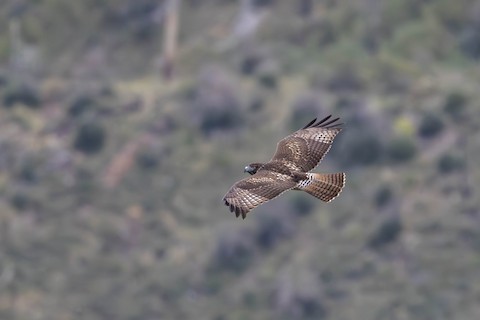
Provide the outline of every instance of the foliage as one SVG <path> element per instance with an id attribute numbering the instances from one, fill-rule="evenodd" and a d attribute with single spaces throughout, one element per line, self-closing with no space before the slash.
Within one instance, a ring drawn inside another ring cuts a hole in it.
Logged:
<path id="1" fill-rule="evenodd" d="M 357 71 L 353 65 L 347 65 L 342 67 L 336 72 L 331 77 L 328 81 L 327 86 L 329 90 L 334 91 L 349 91 L 347 90 L 355 91 L 359 91 L 363 89 L 364 82 L 360 78 Z"/>
<path id="2" fill-rule="evenodd" d="M 139 167 L 146 171 L 151 170 L 158 167 L 159 163 L 159 155 L 153 152 L 147 150 L 143 150 L 143 151 L 138 153 L 136 158 L 136 162 Z"/>
<path id="3" fill-rule="evenodd" d="M 87 122 L 81 125 L 78 129 L 73 144 L 74 148 L 87 154 L 94 154 L 100 151 L 103 147 L 105 143 L 106 135 L 105 130 L 102 125 L 96 122 Z"/>
<path id="4" fill-rule="evenodd" d="M 301 195 L 297 195 L 293 198 L 292 203 L 292 207 L 295 213 L 296 212 L 300 216 L 312 214 L 315 207 L 315 205 L 314 200 L 308 197 L 304 197 Z"/>
<path id="5" fill-rule="evenodd" d="M 463 159 L 457 155 L 449 153 L 447 153 L 440 156 L 437 162 L 437 167 L 440 173 L 449 173 L 464 168 L 465 164 Z"/>
<path id="6" fill-rule="evenodd" d="M 95 108 L 95 102 L 92 96 L 90 95 L 83 95 L 76 97 L 72 103 L 71 104 L 68 110 L 69 115 L 73 117 L 76 117 L 84 115 L 90 111 Z"/>
<path id="7" fill-rule="evenodd" d="M 397 240 L 401 233 L 403 228 L 401 221 L 398 216 L 395 216 L 387 219 L 379 225 L 377 229 L 372 235 L 368 242 L 368 244 L 371 248 L 378 249 L 384 246 L 392 243 Z"/>
<path id="8" fill-rule="evenodd" d="M 268 63 L 264 63 L 259 67 L 258 74 L 258 80 L 259 84 L 268 89 L 275 89 L 278 85 L 279 80 L 280 76 L 279 74 L 278 67 L 272 62 Z"/>
<path id="9" fill-rule="evenodd" d="M 246 270 L 250 264 L 253 258 L 253 247 L 251 244 L 252 238 L 248 231 L 243 230 L 239 230 L 231 233 L 225 233 L 221 235 L 217 242 L 217 246 L 213 254 L 211 267 L 215 272 L 226 270 L 238 273 Z"/>
<path id="10" fill-rule="evenodd" d="M 396 163 L 406 162 L 413 159 L 417 151 L 416 146 L 414 140 L 405 136 L 400 136 L 392 139 L 388 146 L 388 155 L 390 160 Z"/>
<path id="11" fill-rule="evenodd" d="M 480 32 L 478 31 L 478 27 L 474 26 L 468 26 L 462 33 L 459 41 L 461 50 L 467 55 L 475 59 L 480 59 Z"/>
<path id="12" fill-rule="evenodd" d="M 375 195 L 374 200 L 377 207 L 381 208 L 385 206 L 391 202 L 393 197 L 393 193 L 392 189 L 390 185 L 385 184 L 381 186 L 380 186 L 376 192 Z"/>
<path id="13" fill-rule="evenodd" d="M 265 249 L 270 249 L 289 236 L 292 232 L 292 219 L 288 215 L 288 213 L 283 213 L 280 207 L 279 209 L 275 210 L 275 215 L 270 214 L 266 213 L 261 217 L 256 234 L 255 239 L 258 246 Z"/>
<path id="14" fill-rule="evenodd" d="M 228 131 L 242 125 L 245 117 L 243 113 L 243 107 L 235 89 L 235 82 L 223 70 L 216 68 L 210 68 L 205 70 L 200 74 L 189 109 L 190 113 L 195 116 L 200 130 L 208 135 L 216 131 Z"/>
<path id="15" fill-rule="evenodd" d="M 260 65 L 265 62 L 266 56 L 265 51 L 257 47 L 253 47 L 255 48 L 250 48 L 245 52 L 241 58 L 240 67 L 240 72 L 245 75 L 251 75 L 256 73 Z"/>
<path id="16" fill-rule="evenodd" d="M 456 92 L 452 92 L 446 97 L 444 106 L 443 108 L 445 113 L 446 113 L 453 118 L 457 120 L 460 119 L 466 108 L 467 102 L 467 98 L 463 93 L 454 91 Z"/>
<path id="17" fill-rule="evenodd" d="M 433 137 L 438 134 L 443 130 L 444 126 L 443 122 L 441 118 L 441 117 L 434 113 L 427 113 L 422 119 L 421 124 L 420 122 L 419 132 L 420 136 L 427 138 Z"/>
<path id="18" fill-rule="evenodd" d="M 160 78 L 167 0 L 30 1 L 0 0 L 0 173 L 0 316 L 1 320 L 124 319 L 480 319 L 478 275 L 479 225 L 480 174 L 475 162 L 479 157 L 478 1 L 473 0 L 320 1 L 254 1 L 250 16 L 243 0 L 180 0 L 179 47 L 171 80 Z M 246 163 L 269 160 L 279 139 L 314 118 L 331 114 L 340 117 L 345 126 L 316 172 L 346 172 L 347 182 L 341 196 L 327 204 L 303 192 L 291 191 L 251 212 L 245 220 L 235 218 L 221 202 L 222 195 L 239 178 Z M 253 28 L 242 34 L 241 25 Z"/>
<path id="19" fill-rule="evenodd" d="M 11 107 L 16 104 L 22 104 L 28 107 L 32 108 L 36 108 L 40 106 L 40 97 L 38 91 L 34 87 L 30 85 L 22 84 L 14 85 L 12 84 L 11 86 L 6 88 L 3 99 L 3 103 L 5 107 Z"/>
<path id="20" fill-rule="evenodd" d="M 377 164 L 382 161 L 384 150 L 384 144 L 383 137 L 380 136 L 374 126 L 370 125 L 369 119 L 359 116 L 355 116 L 351 119 L 345 119 L 349 126 L 349 130 L 341 134 L 334 150 L 334 154 L 343 165 L 348 166 L 368 166 Z"/>

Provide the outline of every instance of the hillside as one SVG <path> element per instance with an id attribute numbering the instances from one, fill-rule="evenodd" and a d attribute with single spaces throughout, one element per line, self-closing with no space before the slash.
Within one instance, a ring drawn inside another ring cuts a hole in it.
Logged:
<path id="1" fill-rule="evenodd" d="M 165 63 L 162 52 L 167 2 L 148 0 L 58 1 L 6 1 L 0 2 L 0 318 L 51 320 L 86 319 L 201 319 L 224 320 L 259 319 L 447 319 L 466 320 L 480 318 L 480 172 L 476 162 L 480 157 L 480 2 L 472 0 L 306 1 L 258 0 L 247 1 L 217 0 L 183 0 L 180 7 L 178 47 L 171 79 L 161 76 Z M 327 205 L 301 192 L 290 192 L 256 209 L 244 220 L 236 219 L 220 200 L 249 162 L 266 161 L 274 154 L 276 142 L 312 119 L 330 114 L 340 117 L 346 125 L 317 172 L 347 172 L 347 184 L 340 197 Z"/>

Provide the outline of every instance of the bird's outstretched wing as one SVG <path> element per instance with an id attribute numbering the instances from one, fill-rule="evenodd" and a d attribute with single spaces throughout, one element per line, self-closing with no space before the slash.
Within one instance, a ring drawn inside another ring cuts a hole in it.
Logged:
<path id="1" fill-rule="evenodd" d="M 277 150 L 273 157 L 270 161 L 280 161 L 286 164 L 292 169 L 307 172 L 311 170 L 317 166 L 331 147 L 333 141 L 336 136 L 342 129 L 341 127 L 342 123 L 337 123 L 339 118 L 331 119 L 331 115 L 317 122 L 315 118 L 303 128 L 282 139 L 277 145 Z"/>
<path id="2" fill-rule="evenodd" d="M 237 217 L 241 214 L 244 220 L 248 212 L 258 206 L 278 196 L 282 193 L 295 187 L 297 183 L 290 176 L 267 170 L 259 170 L 256 174 L 248 178 L 239 181 L 234 184 L 223 198 L 224 204 L 230 207 L 230 211 L 235 213 Z"/>

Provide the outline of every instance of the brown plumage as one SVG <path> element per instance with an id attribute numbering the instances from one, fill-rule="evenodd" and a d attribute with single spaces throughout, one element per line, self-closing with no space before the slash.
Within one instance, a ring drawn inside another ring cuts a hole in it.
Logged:
<path id="1" fill-rule="evenodd" d="M 249 211 L 289 190 L 302 190 L 326 202 L 333 200 L 343 189 L 345 182 L 345 173 L 326 174 L 309 172 L 318 165 L 330 148 L 336 135 L 342 130 L 341 123 L 337 123 L 339 118 L 330 120 L 331 115 L 317 122 L 315 118 L 304 127 L 281 140 L 277 145 L 277 149 L 272 159 L 266 163 L 253 163 L 245 167 L 245 171 L 253 176 L 239 181 L 233 185 L 223 198 L 224 202 L 237 217 L 241 215 L 244 219 Z"/>

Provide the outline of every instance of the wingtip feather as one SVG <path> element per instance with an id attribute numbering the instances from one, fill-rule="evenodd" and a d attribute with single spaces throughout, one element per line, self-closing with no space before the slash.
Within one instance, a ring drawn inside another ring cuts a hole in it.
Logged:
<path id="1" fill-rule="evenodd" d="M 314 119 L 302 128 L 303 129 L 311 128 L 316 127 L 321 127 L 329 129 L 336 128 L 344 124 L 342 123 L 334 123 L 340 119 L 339 117 L 338 117 L 334 119 L 331 119 L 332 115 L 329 115 L 324 118 L 318 121 L 317 122 L 317 118 Z"/>
<path id="2" fill-rule="evenodd" d="M 305 129 L 309 127 L 314 123 L 316 123 L 314 122 L 318 119 L 316 118 L 315 118 L 306 125 L 301 129 Z"/>
<path id="3" fill-rule="evenodd" d="M 313 127 L 317 127 L 319 126 L 332 117 L 332 115 L 328 115 L 328 116 L 319 121 L 315 124 L 314 123 Z"/>
<path id="4" fill-rule="evenodd" d="M 339 117 L 336 118 L 327 122 L 323 124 L 322 123 L 322 127 L 326 127 L 334 123 L 340 119 Z"/>
<path id="5" fill-rule="evenodd" d="M 244 208 L 236 206 L 231 203 L 229 203 L 224 197 L 223 201 L 226 206 L 229 207 L 230 212 L 234 213 L 237 218 L 241 216 L 242 216 L 243 219 L 245 219 L 248 212 L 249 211 Z"/>

